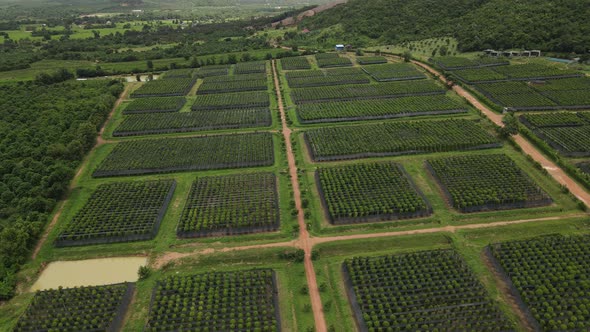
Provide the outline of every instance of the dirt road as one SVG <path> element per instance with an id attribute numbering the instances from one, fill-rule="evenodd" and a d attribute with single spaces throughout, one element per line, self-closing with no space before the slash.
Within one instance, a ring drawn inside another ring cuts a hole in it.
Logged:
<path id="1" fill-rule="evenodd" d="M 74 177 L 71 181 L 67 192 L 64 199 L 58 203 L 57 209 L 52 218 L 50 223 L 47 225 L 43 234 L 37 243 L 32 254 L 32 259 L 35 260 L 39 252 L 46 240 L 49 234 L 62 214 L 65 203 L 68 200 L 72 190 L 83 172 L 86 168 L 88 164 L 88 159 L 92 154 L 96 148 L 102 145 L 106 142 L 102 137 L 106 126 L 110 121 L 117 109 L 128 94 L 132 86 L 131 84 L 127 84 L 124 90 L 115 103 L 105 122 L 103 124 L 98 134 L 96 142 L 94 146 L 87 154 L 85 158 L 81 163 Z"/>
<path id="2" fill-rule="evenodd" d="M 556 164 L 550 160 L 540 152 L 527 140 L 520 135 L 512 136 L 517 144 L 518 144 L 525 154 L 530 155 L 533 159 L 541 164 L 556 181 L 568 188 L 571 193 L 581 201 L 590 207 L 590 194 L 580 185 L 576 182 L 568 175 Z M 452 90 L 464 98 L 490 120 L 498 126 L 503 127 L 502 115 L 494 112 L 490 109 L 481 103 L 472 95 L 462 87 L 455 85 Z M 415 64 L 423 68 L 439 78 L 443 83 L 447 82 L 440 72 L 425 64 L 417 61 L 411 61 Z"/>
<path id="3" fill-rule="evenodd" d="M 300 231 L 299 238 L 299 247 L 305 251 L 305 256 L 304 263 L 310 296 L 312 309 L 314 314 L 316 332 L 326 332 L 327 328 L 322 304 L 313 264 L 311 258 L 312 247 L 309 234 L 307 230 L 304 218 L 304 214 L 301 201 L 301 195 L 298 181 L 297 170 L 291 142 L 291 131 L 287 124 L 286 118 L 276 65 L 276 60 L 272 60 L 272 66 L 274 82 L 281 119 L 283 133 L 286 145 L 288 163 L 296 209 L 298 213 L 297 217 Z"/>

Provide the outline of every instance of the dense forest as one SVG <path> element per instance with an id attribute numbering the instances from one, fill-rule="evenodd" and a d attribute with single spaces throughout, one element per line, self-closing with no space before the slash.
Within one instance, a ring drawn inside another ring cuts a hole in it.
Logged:
<path id="1" fill-rule="evenodd" d="M 25 262 L 57 202 L 66 192 L 70 181 L 84 156 L 94 145 L 99 127 L 105 120 L 117 97 L 122 91 L 123 85 L 116 81 L 101 80 L 80 82 L 76 81 L 56 82 L 73 77 L 71 73 L 61 70 L 52 75 L 42 75 L 35 81 L 0 85 L 0 180 L 0 300 L 8 298 L 12 295 L 15 284 L 15 275 L 20 265 Z"/>
<path id="2" fill-rule="evenodd" d="M 541 49 L 545 51 L 586 53 L 590 45 L 590 0 L 524 0 L 520 1 L 500 0 L 450 0 L 446 1 L 426 0 L 405 1 L 401 0 L 350 0 L 348 3 L 305 20 L 301 25 L 313 30 L 340 25 L 343 31 L 342 40 L 356 46 L 394 44 L 406 41 L 435 37 L 452 36 L 458 38 L 460 51 L 473 51 L 489 48 L 503 49 L 516 48 Z"/>

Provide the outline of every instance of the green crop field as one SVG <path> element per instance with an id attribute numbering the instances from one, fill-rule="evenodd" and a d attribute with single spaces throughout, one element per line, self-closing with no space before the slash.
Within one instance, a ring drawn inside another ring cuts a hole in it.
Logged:
<path id="1" fill-rule="evenodd" d="M 374 164 L 362 164 L 318 169 L 317 176 L 319 189 L 325 209 L 331 220 L 335 224 L 359 222 L 375 220 L 385 220 L 409 218 L 426 216 L 431 213 L 430 208 L 425 200 L 417 190 L 409 177 L 405 172 L 401 165 L 393 163 L 376 163 Z"/>
<path id="2" fill-rule="evenodd" d="M 584 11 L 582 3 L 537 3 L 533 14 L 528 3 L 437 3 L 351 0 L 328 9 L 312 7 L 329 0 L 221 0 L 174 0 L 166 3 L 149 0 L 78 0 L 74 1 L 0 0 L 0 314 L 0 331 L 451 331 L 586 331 L 590 328 L 588 279 L 590 176 L 590 85 L 584 45 L 588 45 L 584 23 L 572 19 Z M 543 57 L 487 57 L 480 51 L 489 48 L 506 50 L 516 45 L 542 50 Z M 416 8 L 428 8 L 430 15 L 416 14 Z M 121 259 L 130 263 L 113 269 Z"/>
<path id="3" fill-rule="evenodd" d="M 533 326 L 541 330 L 587 330 L 590 326 L 590 316 L 587 310 L 589 303 L 587 295 L 590 290 L 588 282 L 589 265 L 586 259 L 590 253 L 590 237 L 586 236 L 549 236 L 519 241 L 497 243 L 490 246 L 491 254 L 497 261 L 503 272 L 503 277 L 509 279 L 526 306 L 525 312 L 532 314 Z"/>
<path id="4" fill-rule="evenodd" d="M 365 158 L 369 157 L 433 152 L 454 151 L 468 149 L 486 148 L 499 146 L 498 141 L 475 123 L 467 120 L 445 120 L 443 121 L 400 122 L 314 129 L 305 132 L 305 136 L 312 158 L 317 161 Z"/>

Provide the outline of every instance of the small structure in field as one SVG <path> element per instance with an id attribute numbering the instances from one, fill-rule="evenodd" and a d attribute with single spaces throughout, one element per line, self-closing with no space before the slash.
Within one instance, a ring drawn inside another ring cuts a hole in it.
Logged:
<path id="1" fill-rule="evenodd" d="M 338 44 L 335 46 L 335 50 L 338 51 L 343 51 L 345 50 L 345 46 L 342 44 Z"/>

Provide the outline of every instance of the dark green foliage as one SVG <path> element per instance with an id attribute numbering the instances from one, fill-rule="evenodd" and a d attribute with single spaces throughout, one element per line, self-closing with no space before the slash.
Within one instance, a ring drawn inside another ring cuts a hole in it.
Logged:
<path id="1" fill-rule="evenodd" d="M 575 113 L 567 112 L 561 112 L 557 113 L 535 114 L 521 115 L 520 120 L 532 130 L 534 134 L 547 142 L 552 147 L 556 149 L 562 154 L 566 156 L 576 156 L 578 157 L 590 155 L 590 116 L 584 112 Z"/>
<path id="2" fill-rule="evenodd" d="M 306 57 L 286 57 L 288 58 L 283 58 L 280 60 L 281 66 L 283 70 L 294 70 L 311 69 L 311 65 Z"/>
<path id="3" fill-rule="evenodd" d="M 305 137 L 314 160 L 319 161 L 364 158 L 375 156 L 397 155 L 405 154 L 439 152 L 491 147 L 498 147 L 498 141 L 474 122 L 466 120 L 445 120 L 441 121 L 400 122 L 337 127 L 329 127 L 310 130 L 305 133 Z"/>
<path id="4" fill-rule="evenodd" d="M 90 331 L 99 330 L 106 331 L 118 329 L 117 322 L 123 319 L 133 292 L 133 284 L 118 284 L 116 285 L 85 287 L 42 291 L 36 293 L 31 304 L 19 321 L 14 331 L 18 332 L 33 331 Z"/>
<path id="5" fill-rule="evenodd" d="M 245 174 L 198 178 L 192 185 L 190 193 L 181 217 L 177 232 L 180 237 L 193 237 L 248 233 L 252 232 L 276 230 L 279 226 L 279 207 L 276 178 L 273 173 L 255 173 L 251 174 Z"/>
<path id="6" fill-rule="evenodd" d="M 208 330 L 213 331 L 277 331 L 280 327 L 276 279 L 274 271 L 269 269 L 259 269 L 246 271 L 226 272 L 214 272 L 202 274 L 185 276 L 172 276 L 158 282 L 153 293 L 153 300 L 150 311 L 146 331 Z"/>
<path id="7" fill-rule="evenodd" d="M 317 169 L 318 186 L 322 199 L 331 221 L 338 224 L 343 223 L 386 220 L 426 216 L 431 212 L 425 200 L 417 190 L 403 169 L 401 165 L 392 162 L 383 163 L 361 164 Z"/>
<path id="8" fill-rule="evenodd" d="M 141 98 L 134 100 L 130 103 L 126 107 L 123 112 L 124 114 L 141 113 L 164 112 L 175 112 L 180 110 L 183 106 L 186 101 L 185 97 L 151 97 L 147 98 Z"/>
<path id="9" fill-rule="evenodd" d="M 338 69 L 316 70 L 299 71 L 293 72 L 287 72 L 286 77 L 290 88 L 338 85 L 353 84 L 366 84 L 370 83 L 370 80 L 362 70 L 358 68 L 336 68 Z"/>
<path id="10" fill-rule="evenodd" d="M 366 56 L 362 57 L 357 57 L 357 62 L 362 65 L 379 64 L 383 64 L 387 63 L 387 59 L 385 57 L 379 56 Z"/>
<path id="11" fill-rule="evenodd" d="M 459 102 L 444 95 L 434 95 L 430 96 L 416 96 L 387 99 L 359 100 L 361 101 L 339 101 L 316 103 L 302 104 L 297 106 L 296 111 L 301 122 L 306 123 L 329 122 L 393 118 L 426 115 L 461 113 L 467 112 L 467 108 Z"/>
<path id="12" fill-rule="evenodd" d="M 470 155 L 427 160 L 427 163 L 454 207 L 464 212 L 473 212 L 485 210 L 504 209 L 542 206 L 550 204 L 551 200 L 543 190 L 538 187 L 508 156 L 499 154 L 497 155 Z"/>
<path id="13" fill-rule="evenodd" d="M 249 62 L 242 62 L 235 65 L 234 72 L 237 75 L 257 73 L 266 73 L 266 61 L 253 61 Z M 242 59 L 243 61 L 247 61 L 246 59 Z M 247 54 L 246 52 L 244 55 Z"/>
<path id="14" fill-rule="evenodd" d="M 74 81 L 46 86 L 32 83 L 8 84 L 0 85 L 0 168 L 0 299 L 11 297 L 14 284 L 13 274 L 29 255 L 28 251 L 36 241 L 58 199 L 62 198 L 81 160 L 94 144 L 98 128 L 105 120 L 122 88 L 122 84 L 112 81 L 101 80 L 90 82 L 78 82 Z"/>
<path id="15" fill-rule="evenodd" d="M 419 80 L 421 81 L 401 82 L 389 82 L 372 85 L 358 85 L 326 87 L 317 87 L 293 89 L 291 92 L 292 99 L 297 103 L 320 102 L 320 101 L 337 100 L 375 99 L 417 95 L 444 94 L 445 90 L 441 86 L 430 80 Z"/>
<path id="16" fill-rule="evenodd" d="M 590 285 L 590 267 L 587 260 L 590 255 L 590 236 L 578 236 L 566 237 L 557 235 L 535 238 L 530 240 L 499 243 L 491 246 L 492 253 L 505 271 L 532 314 L 543 331 L 586 331 L 590 329 L 590 314 L 588 313 Z"/>
<path id="17" fill-rule="evenodd" d="M 129 182 L 112 183 L 100 185 L 83 207 L 60 234 L 55 242 L 57 246 L 71 246 L 97 243 L 124 242 L 138 240 L 147 240 L 155 236 L 175 188 L 175 180 L 163 180 L 161 181 Z"/>
<path id="18" fill-rule="evenodd" d="M 391 328 L 395 331 L 443 331 L 452 330 L 461 331 L 465 330 L 478 331 L 513 331 L 511 324 L 497 306 L 489 297 L 486 290 L 459 254 L 453 250 L 439 250 L 375 257 L 358 257 L 344 261 L 347 289 L 356 302 L 352 304 L 355 317 L 363 331 L 378 330 L 382 327 Z"/>
<path id="19" fill-rule="evenodd" d="M 198 89 L 197 94 L 222 93 L 230 92 L 253 91 L 267 90 L 267 79 L 265 74 L 243 74 L 245 75 L 225 76 L 216 76 L 204 78 L 203 82 Z"/>
<path id="20" fill-rule="evenodd" d="M 182 96 L 187 94 L 195 83 L 195 79 L 186 77 L 188 78 L 165 78 L 144 83 L 143 85 L 132 93 L 132 97 L 136 98 L 140 97 L 161 96 Z"/>
<path id="21" fill-rule="evenodd" d="M 242 134 L 179 138 L 169 138 L 119 142 L 114 150 L 105 158 L 93 174 L 94 177 L 118 176 L 183 171 L 248 167 L 273 165 L 274 161 L 273 138 L 271 133 L 254 133 L 250 134 Z"/>
<path id="22" fill-rule="evenodd" d="M 337 37 L 361 47 L 365 44 L 385 45 L 400 43 L 409 40 L 419 40 L 434 37 L 456 36 L 459 42 L 459 48 L 464 51 L 479 51 L 487 48 L 508 49 L 519 47 L 549 51 L 585 53 L 590 42 L 590 23 L 587 18 L 588 0 L 555 2 L 546 0 L 528 0 L 516 2 L 508 0 L 484 0 L 476 1 L 454 0 L 445 1 L 421 0 L 414 1 L 392 0 L 352 0 L 347 3 L 304 20 L 303 25 L 313 30 L 340 24 L 345 32 Z M 428 8 L 428 13 L 423 12 Z"/>
<path id="23" fill-rule="evenodd" d="M 223 93 L 215 94 L 197 95 L 195 102 L 191 107 L 193 111 L 223 109 L 246 108 L 264 108 L 270 106 L 269 94 L 265 91 L 255 91 L 253 92 Z"/>
<path id="24" fill-rule="evenodd" d="M 416 69 L 414 65 L 407 63 L 402 63 L 400 64 L 383 64 L 364 66 L 362 67 L 364 71 L 376 80 L 380 82 L 390 81 L 407 80 L 422 79 L 426 79 L 425 74 Z"/>
<path id="25" fill-rule="evenodd" d="M 182 112 L 150 114 L 136 114 L 127 116 L 119 126 L 113 131 L 113 136 L 127 136 L 179 132 L 242 128 L 257 127 L 269 127 L 272 123 L 272 117 L 269 109 L 234 109 L 230 110 L 217 110 L 186 112 Z"/>

